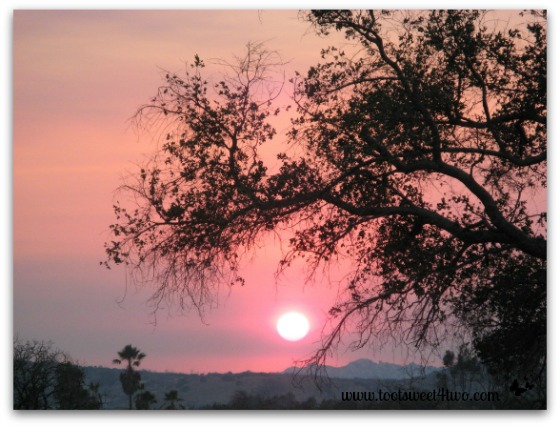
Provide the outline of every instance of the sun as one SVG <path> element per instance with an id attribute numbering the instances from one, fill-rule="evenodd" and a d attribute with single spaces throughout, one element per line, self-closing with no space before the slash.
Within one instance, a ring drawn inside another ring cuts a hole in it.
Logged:
<path id="1" fill-rule="evenodd" d="M 298 312 L 288 312 L 279 317 L 277 324 L 277 331 L 281 337 L 289 341 L 297 341 L 306 336 L 310 328 L 309 320 L 302 314 Z"/>

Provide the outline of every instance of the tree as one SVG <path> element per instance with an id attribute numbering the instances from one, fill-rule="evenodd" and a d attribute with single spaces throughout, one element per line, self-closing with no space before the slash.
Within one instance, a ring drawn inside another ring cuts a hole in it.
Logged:
<path id="1" fill-rule="evenodd" d="M 126 361 L 127 365 L 120 375 L 120 379 L 124 393 L 129 396 L 129 410 L 133 409 L 132 402 L 133 404 L 133 396 L 137 391 L 141 389 L 141 375 L 133 368 L 139 366 L 141 361 L 146 355 L 138 350 L 137 348 L 129 344 L 124 347 L 118 354 L 119 358 L 113 360 L 113 364 L 120 364 Z"/>
<path id="2" fill-rule="evenodd" d="M 212 84 L 203 77 L 204 62 L 197 57 L 184 76 L 168 73 L 155 98 L 138 110 L 137 119 L 147 125 L 163 124 L 170 130 L 152 162 L 141 168 L 137 180 L 122 186 L 138 205 L 132 209 L 115 204 L 117 223 L 110 226 L 115 239 L 105 245 L 109 263 L 127 265 L 140 281 L 157 283 L 152 300 L 155 304 L 178 301 L 181 307 L 204 308 L 218 283 L 244 283 L 238 272 L 240 254 L 269 232 L 288 233 L 289 250 L 280 261 L 280 271 L 301 256 L 311 269 L 347 258 L 353 265 L 342 298 L 330 309 L 333 325 L 312 361 L 319 367 L 340 341 L 343 330 L 351 325 L 358 334 L 354 347 L 392 336 L 418 348 L 438 346 L 445 334 L 461 327 L 471 334 L 479 352 L 496 355 L 483 341 L 502 330 L 506 349 L 515 354 L 516 338 L 504 333 L 531 320 L 530 306 L 546 306 L 546 208 L 534 200 L 546 192 L 546 12 L 521 13 L 515 26 L 488 11 L 448 11 L 315 11 L 303 15 L 322 37 L 341 30 L 353 46 L 323 48 L 322 62 L 291 79 L 297 113 L 287 137 L 298 157 L 280 153 L 278 169 L 269 173 L 261 152 L 276 136 L 270 118 L 281 111 L 274 106 L 277 84 L 272 80 L 270 62 L 279 63 L 262 45 L 249 45 L 246 56 L 237 60 L 222 80 Z M 528 279 L 504 283 L 512 265 L 518 265 Z M 546 354 L 542 341 L 528 337 L 540 361 Z M 510 306 L 510 300 L 530 289 L 533 300 Z M 543 322 L 537 321 L 534 337 L 546 335 Z"/>
<path id="3" fill-rule="evenodd" d="M 135 405 L 136 409 L 141 410 L 147 410 L 151 409 L 151 405 L 158 403 L 156 397 L 153 393 L 149 391 L 144 389 L 144 384 L 141 384 L 140 389 L 139 387 L 139 392 L 136 396 L 135 401 Z"/>
<path id="4" fill-rule="evenodd" d="M 23 343 L 17 339 L 14 342 L 14 359 L 13 363 L 14 371 L 14 409 L 101 409 L 102 401 L 98 391 L 98 384 L 85 385 L 85 374 L 83 368 L 75 363 L 63 352 L 54 348 L 51 342 L 36 341 Z"/>
<path id="5" fill-rule="evenodd" d="M 35 409 L 52 409 L 54 405 L 53 396 L 57 382 L 56 381 L 56 370 L 58 365 L 68 360 L 68 356 L 59 350 L 53 348 L 52 343 L 35 341 L 32 342 L 28 341 L 24 343 L 16 339 L 14 343 L 13 366 L 13 372 L 14 400 L 13 405 L 14 409 L 22 409 L 26 410 Z"/>
<path id="6" fill-rule="evenodd" d="M 70 362 L 62 362 L 56 368 L 56 384 L 54 388 L 54 397 L 57 404 L 57 409 L 65 409 L 69 410 L 82 409 L 101 409 L 102 405 L 102 400 L 98 390 L 99 384 L 95 383 L 91 383 L 86 386 L 85 377 L 85 373 L 82 367 Z"/>
<path id="7" fill-rule="evenodd" d="M 447 350 L 443 358 L 443 364 L 451 376 L 453 388 L 455 390 L 466 391 L 470 392 L 474 381 L 475 382 L 481 383 L 484 375 L 483 369 L 479 361 L 473 353 L 467 346 L 463 344 L 459 348 L 457 357 L 454 352 Z"/>
<path id="8" fill-rule="evenodd" d="M 486 286 L 466 290 L 464 300 L 456 304 L 461 316 L 471 319 L 474 338 L 473 347 L 477 352 L 478 356 L 498 383 L 509 384 L 516 379 L 529 378 L 537 385 L 537 390 L 542 391 L 546 390 L 546 322 L 546 270 L 536 268 L 530 258 L 512 258 L 504 261 L 504 268 L 495 274 L 491 283 Z M 473 313 L 478 313 L 473 318 Z"/>
<path id="9" fill-rule="evenodd" d="M 179 402 L 183 400 L 183 399 L 179 397 L 178 392 L 177 390 L 171 390 L 165 394 L 164 400 L 164 404 L 163 409 L 170 410 L 185 409 L 184 405 L 177 403 Z"/>

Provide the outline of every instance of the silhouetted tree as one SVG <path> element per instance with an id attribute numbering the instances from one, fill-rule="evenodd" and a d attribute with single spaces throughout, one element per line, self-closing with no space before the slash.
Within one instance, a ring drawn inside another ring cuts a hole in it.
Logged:
<path id="1" fill-rule="evenodd" d="M 455 355 L 453 351 L 449 350 L 447 350 L 444 355 L 443 358 L 443 363 L 446 368 L 450 368 L 454 365 L 455 359 Z"/>
<path id="2" fill-rule="evenodd" d="M 90 382 L 88 385 L 88 389 L 92 400 L 96 402 L 95 405 L 99 405 L 99 409 L 101 409 L 103 405 L 103 398 L 99 390 L 100 384 L 99 382 Z"/>
<path id="3" fill-rule="evenodd" d="M 467 296 L 458 306 L 465 317 L 472 317 L 472 313 L 478 313 L 472 321 L 474 338 L 473 347 L 481 360 L 499 383 L 509 384 L 516 378 L 530 377 L 542 391 L 546 389 L 546 323 L 546 269 L 535 267 L 530 258 L 519 263 L 519 259 L 512 258 L 506 261 L 504 269 L 495 275 L 492 283 L 485 287 L 479 287 L 468 291 Z"/>
<path id="4" fill-rule="evenodd" d="M 72 362 L 68 356 L 61 351 L 54 348 L 52 343 L 42 341 L 22 342 L 17 338 L 14 342 L 14 350 L 13 361 L 14 409 L 100 409 L 102 405 L 101 397 L 98 391 L 98 384 L 92 384 L 86 385 L 84 371 L 82 367 Z"/>
<path id="5" fill-rule="evenodd" d="M 40 341 L 26 342 L 22 342 L 17 339 L 14 342 L 13 366 L 14 409 L 52 409 L 54 406 L 53 395 L 56 385 L 56 371 L 59 364 L 68 360 L 68 356 L 59 350 L 53 348 L 52 343 Z"/>
<path id="6" fill-rule="evenodd" d="M 413 346 L 437 345 L 450 324 L 465 327 L 489 358 L 499 354 L 483 342 L 495 333 L 506 338 L 500 351 L 515 355 L 519 345 L 509 331 L 527 323 L 538 329 L 523 342 L 544 358 L 544 323 L 531 321 L 530 305 L 546 306 L 546 207 L 533 201 L 546 193 L 546 131 L 547 111 L 546 12 L 521 13 L 513 27 L 492 12 L 467 10 L 437 11 L 368 11 L 314 11 L 303 15 L 323 37 L 340 30 L 356 48 L 346 45 L 322 49 L 323 61 L 292 80 L 297 113 L 287 137 L 295 157 L 280 153 L 275 169 L 269 172 L 262 155 L 277 133 L 269 120 L 280 111 L 273 104 L 280 85 L 273 80 L 269 64 L 280 62 L 261 46 L 250 45 L 245 57 L 239 58 L 222 80 L 212 83 L 203 76 L 204 63 L 198 56 L 183 77 L 169 72 L 154 99 L 139 109 L 136 117 L 145 125 L 165 125 L 169 130 L 152 162 L 141 168 L 137 179 L 123 186 L 138 204 L 133 210 L 115 204 L 117 223 L 111 226 L 115 240 L 106 244 L 108 262 L 127 265 L 143 279 L 156 283 L 153 302 L 174 301 L 199 308 L 211 301 L 216 283 L 243 283 L 238 273 L 239 256 L 270 231 L 293 232 L 279 269 L 286 268 L 299 256 L 315 271 L 321 265 L 346 257 L 353 265 L 342 299 L 331 308 L 333 326 L 312 361 L 321 366 L 347 326 L 354 325 L 359 337 L 354 345 L 361 348 L 372 339 L 398 333 Z M 512 265 L 521 265 L 529 281 L 516 280 L 515 288 L 495 285 L 506 278 Z M 519 310 L 508 302 L 532 288 L 535 300 Z"/>
<path id="7" fill-rule="evenodd" d="M 133 409 L 133 395 L 141 388 L 141 375 L 133 368 L 139 366 L 141 361 L 146 355 L 136 348 L 129 344 L 124 347 L 118 354 L 119 358 L 113 360 L 113 364 L 120 364 L 126 361 L 127 365 L 123 372 L 120 375 L 120 379 L 124 393 L 129 397 L 129 409 Z"/>
<path id="8" fill-rule="evenodd" d="M 457 355 L 452 351 L 447 350 L 443 358 L 443 363 L 452 380 L 453 387 L 450 389 L 470 392 L 473 382 L 481 383 L 484 375 L 484 369 L 474 353 L 467 345 L 464 344 L 459 347 L 459 351 Z"/>
<path id="9" fill-rule="evenodd" d="M 145 389 L 144 384 L 141 384 L 139 391 L 135 398 L 135 405 L 136 409 L 141 410 L 147 410 L 151 409 L 151 405 L 157 404 L 156 396 L 151 392 Z"/>
<path id="10" fill-rule="evenodd" d="M 82 367 L 70 362 L 64 362 L 57 365 L 56 370 L 56 384 L 54 388 L 54 397 L 57 404 L 57 409 L 101 409 L 102 405 L 102 400 L 98 390 L 98 384 L 94 383 L 86 385 L 85 378 L 85 373 Z"/>
<path id="11" fill-rule="evenodd" d="M 164 401 L 163 409 L 170 410 L 185 409 L 184 405 L 177 403 L 179 402 L 183 400 L 183 399 L 179 397 L 178 392 L 177 390 L 171 390 L 165 394 Z"/>

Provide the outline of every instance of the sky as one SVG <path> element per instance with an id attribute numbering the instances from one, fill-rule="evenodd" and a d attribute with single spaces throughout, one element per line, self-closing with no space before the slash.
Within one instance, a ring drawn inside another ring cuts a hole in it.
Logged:
<path id="1" fill-rule="evenodd" d="M 247 40 L 267 40 L 267 44 L 291 60 L 289 67 L 305 71 L 321 44 L 292 14 L 283 11 L 281 20 L 269 13 L 246 12 L 243 20 L 214 12 L 206 19 L 186 13 L 154 12 L 131 13 L 69 12 L 26 13 L 13 19 L 12 9 L 74 8 L 73 2 L 2 1 L 2 91 L 3 167 L 1 222 L 4 288 L 4 348 L 8 348 L 15 332 L 23 339 L 52 340 L 56 345 L 84 364 L 108 365 L 125 344 L 132 343 L 149 355 L 142 363 L 147 369 L 180 371 L 277 370 L 312 351 L 327 310 L 337 290 L 320 286 L 303 286 L 300 270 L 291 271 L 276 287 L 273 275 L 276 267 L 274 247 L 259 250 L 259 258 L 246 268 L 252 273 L 245 288 L 220 293 L 221 307 L 207 315 L 205 326 L 195 314 L 159 313 L 155 327 L 150 308 L 144 305 L 150 291 L 135 291 L 126 285 L 124 271 L 99 268 L 108 226 L 113 220 L 111 206 L 123 175 L 153 149 L 153 141 L 133 131 L 128 120 L 137 107 L 151 97 L 160 82 L 162 68 L 181 72 L 184 62 L 198 52 L 203 58 L 222 57 L 241 52 Z M 281 312 L 294 308 L 305 312 L 311 319 L 310 337 L 295 343 L 284 342 L 274 331 L 274 321 Z M 185 2 L 113 2 L 101 1 L 80 3 L 84 8 L 183 8 Z M 549 198 L 551 220 L 550 233 L 551 279 L 556 278 L 555 197 L 552 191 Z M 403 354 L 383 350 L 371 354 L 339 353 L 337 364 L 363 356 L 399 362 Z M 471 1 L 453 3 L 453 7 L 524 7 L 527 3 L 515 0 L 504 2 Z M 539 1 L 532 6 L 549 8 L 553 23 L 559 20 L 555 1 Z M 375 2 L 378 7 L 419 7 L 415 2 Z M 433 420 L 410 413 L 417 425 L 431 425 Z M 549 334 L 550 352 L 558 351 L 558 336 Z M 550 307 L 558 306 L 558 294 L 553 286 L 550 290 Z M 550 421 L 559 415 L 553 406 L 540 421 Z M 303 7 L 300 3 L 277 2 L 268 7 Z M 558 378 L 556 364 L 550 357 L 550 379 Z M 512 425 L 526 424 L 527 418 L 516 416 L 509 419 Z M 448 7 L 450 2 L 433 1 L 423 7 Z M 549 310 L 549 324 L 558 325 L 556 310 Z M 551 39 L 559 41 L 556 25 L 549 25 Z M 556 55 L 551 51 L 551 76 L 557 68 Z M 554 167 L 549 170 L 549 182 L 558 181 Z M 229 8 L 210 0 L 204 7 Z M 549 89 L 557 96 L 558 86 L 552 79 Z M 468 415 L 452 421 L 471 424 Z M 557 386 L 550 389 L 551 403 L 557 396 Z M 557 136 L 556 125 L 551 120 L 550 135 Z M 234 7 L 262 7 L 244 2 Z M 285 418 L 267 422 L 285 425 Z M 5 393 L 11 393 L 11 384 L 6 380 Z M 328 7 L 333 3 L 324 1 L 315 6 Z M 361 419 L 363 425 L 371 425 L 371 418 Z M 10 359 L 3 359 L 2 367 L 10 366 Z M 558 162 L 556 153 L 551 151 L 552 162 Z M 259 421 L 243 419 L 244 425 Z M 11 377 L 7 367 L 3 377 Z M 557 102 L 551 95 L 551 108 Z"/>
<path id="2" fill-rule="evenodd" d="M 277 281 L 274 275 L 280 255 L 279 248 L 272 240 L 266 241 L 244 268 L 247 284 L 242 288 L 221 288 L 217 307 L 201 319 L 195 311 L 183 315 L 174 310 L 159 310 L 156 315 L 146 303 L 151 289 L 137 290 L 126 278 L 124 267 L 107 270 L 98 264 L 105 259 L 103 243 L 111 237 L 107 228 L 115 220 L 111 207 L 118 198 L 115 191 L 127 174 L 137 171 L 137 165 L 155 150 L 157 135 L 138 130 L 129 120 L 137 108 L 151 97 L 162 82 L 163 69 L 180 73 L 196 53 L 210 64 L 213 58 L 231 59 L 233 54 L 241 55 L 248 41 L 265 41 L 270 50 L 276 50 L 287 63 L 283 71 L 288 79 L 296 69 L 305 72 L 318 58 L 327 41 L 316 37 L 295 11 L 22 11 L 14 12 L 13 138 L 13 219 L 14 334 L 23 340 L 49 340 L 82 364 L 107 366 L 125 344 L 133 344 L 148 355 L 142 365 L 146 369 L 182 372 L 279 371 L 308 356 L 316 349 L 327 312 L 335 301 L 338 288 L 321 280 L 306 286 L 303 266 L 296 266 Z M 312 329 L 306 338 L 292 344 L 279 337 L 274 327 L 278 317 L 289 310 L 299 310 L 309 317 Z M 363 351 L 357 354 L 341 352 L 331 363 L 340 364 L 365 356 L 401 363 L 403 354 L 385 351 L 374 354 Z M 212 76 L 219 76 L 220 68 L 208 67 Z M 279 130 L 283 135 L 288 123 L 280 121 Z"/>
<path id="3" fill-rule="evenodd" d="M 157 134 L 138 130 L 130 120 L 136 109 L 154 95 L 166 71 L 181 73 L 196 53 L 209 64 L 217 58 L 228 60 L 243 53 L 246 42 L 264 41 L 269 49 L 277 51 L 286 63 L 282 71 L 288 80 L 296 69 L 303 73 L 319 59 L 320 50 L 330 43 L 341 43 L 341 37 L 327 40 L 317 37 L 295 10 L 195 11 L 135 10 L 94 11 L 90 10 L 21 10 L 14 12 L 13 31 L 13 333 L 22 340 L 48 340 L 82 364 L 108 366 L 124 344 L 132 344 L 148 355 L 141 365 L 146 369 L 177 372 L 280 371 L 316 351 L 329 309 L 336 300 L 338 287 L 320 278 L 314 283 L 306 284 L 303 266 L 295 266 L 279 279 L 274 276 L 280 255 L 278 243 L 269 238 L 244 266 L 245 287 L 219 290 L 217 306 L 201 319 L 197 312 L 180 313 L 172 307 L 155 312 L 147 303 L 151 288 L 136 289 L 121 266 L 108 270 L 99 265 L 105 258 L 103 244 L 111 237 L 107 228 L 114 220 L 112 205 L 119 197 L 115 190 L 157 146 Z M 339 366 L 361 357 L 397 363 L 415 361 L 404 349 L 367 347 L 359 352 L 344 351 L 344 345 L 329 363 Z M 287 342 L 276 333 L 275 322 L 283 312 L 297 310 L 308 316 L 312 327 L 308 336 L 298 342 Z M 218 78 L 221 71 L 218 66 L 209 66 L 210 78 Z M 288 121 L 277 123 L 280 136 L 288 129 Z M 334 268 L 333 282 L 345 272 Z"/>

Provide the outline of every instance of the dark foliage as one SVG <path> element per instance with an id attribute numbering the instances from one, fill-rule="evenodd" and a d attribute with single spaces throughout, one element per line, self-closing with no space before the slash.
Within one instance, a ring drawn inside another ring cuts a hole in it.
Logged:
<path id="1" fill-rule="evenodd" d="M 164 403 L 161 408 L 168 410 L 172 410 L 185 409 L 185 406 L 180 403 L 183 399 L 179 397 L 178 391 L 176 390 L 171 390 L 165 394 L 164 399 Z"/>
<path id="2" fill-rule="evenodd" d="M 54 397 L 57 404 L 57 409 L 73 410 L 78 409 L 88 409 L 93 410 L 102 408 L 102 400 L 98 390 L 99 385 L 92 383 L 86 386 L 84 369 L 80 366 L 67 362 L 59 364 L 56 368 L 56 384 L 54 388 Z"/>
<path id="3" fill-rule="evenodd" d="M 170 73 L 152 101 L 138 110 L 137 119 L 147 126 L 164 124 L 169 131 L 153 161 L 139 170 L 138 178 L 122 187 L 138 204 L 131 209 L 115 204 L 117 223 L 110 227 L 115 239 L 105 245 L 109 263 L 129 265 L 139 284 L 148 281 L 156 285 L 153 301 L 156 305 L 166 302 L 203 309 L 212 299 L 218 283 L 244 283 L 238 272 L 240 254 L 269 232 L 289 233 L 290 249 L 280 261 L 281 270 L 301 256 L 312 269 L 342 259 L 351 259 L 353 267 L 340 300 L 330 309 L 333 325 L 312 361 L 321 366 L 347 326 L 359 333 L 355 348 L 388 336 L 417 347 L 438 346 L 447 331 L 467 330 L 480 356 L 497 369 L 531 369 L 531 375 L 541 375 L 545 356 L 546 258 L 546 208 L 532 201 L 546 192 L 546 131 L 547 111 L 546 12 L 522 13 L 514 27 L 491 16 L 492 12 L 454 10 L 450 11 L 316 11 L 303 15 L 321 36 L 342 30 L 350 45 L 322 49 L 323 61 L 292 80 L 297 111 L 288 138 L 297 155 L 279 154 L 277 170 L 269 173 L 261 153 L 277 133 L 269 120 L 280 111 L 272 105 L 279 88 L 271 76 L 271 67 L 279 62 L 273 54 L 254 44 L 221 81 L 211 83 L 204 76 L 204 64 L 197 56 L 184 77 Z"/>
<path id="4" fill-rule="evenodd" d="M 120 364 L 125 361 L 127 365 L 121 373 L 119 377 L 121 382 L 123 391 L 129 398 L 129 409 L 133 409 L 133 395 L 141 389 L 141 374 L 133 368 L 139 367 L 141 361 L 146 355 L 138 350 L 137 348 L 129 344 L 124 347 L 118 354 L 119 358 L 113 360 L 113 364 Z"/>
<path id="5" fill-rule="evenodd" d="M 157 402 L 156 396 L 150 391 L 144 389 L 143 383 L 140 387 L 138 392 L 135 397 L 135 408 L 139 410 L 147 410 L 152 409 L 152 405 L 155 405 Z"/>
<path id="6" fill-rule="evenodd" d="M 102 400 L 98 390 L 98 384 L 91 383 L 86 385 L 84 371 L 82 367 L 70 361 L 67 355 L 53 348 L 51 343 L 43 342 L 21 342 L 17 339 L 14 343 L 13 380 L 14 401 L 13 405 L 14 409 L 34 410 L 41 409 L 100 409 L 102 405 Z"/>

